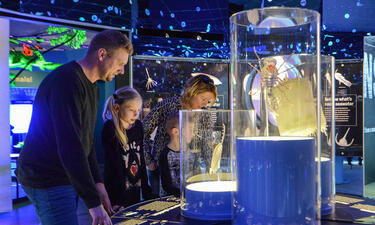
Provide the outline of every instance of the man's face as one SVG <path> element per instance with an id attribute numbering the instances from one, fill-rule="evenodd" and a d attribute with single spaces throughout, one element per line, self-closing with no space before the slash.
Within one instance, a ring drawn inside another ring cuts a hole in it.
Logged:
<path id="1" fill-rule="evenodd" d="M 112 80 L 116 75 L 125 73 L 124 72 L 124 66 L 127 64 L 129 56 L 125 49 L 121 48 L 114 50 L 109 54 L 107 51 L 101 63 L 100 70 L 100 80 L 107 81 L 112 81 Z"/>

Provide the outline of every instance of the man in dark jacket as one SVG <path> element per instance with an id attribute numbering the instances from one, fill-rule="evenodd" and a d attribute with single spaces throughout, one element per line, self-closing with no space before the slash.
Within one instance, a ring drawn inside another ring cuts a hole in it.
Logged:
<path id="1" fill-rule="evenodd" d="M 133 49 L 132 44 L 126 36 L 119 31 L 107 30 L 97 34 L 92 40 L 85 57 L 78 61 L 73 61 L 61 66 L 49 74 L 40 85 L 35 98 L 30 128 L 20 155 L 17 171 L 17 176 L 29 198 L 32 202 L 43 225 L 60 224 L 78 225 L 80 204 L 83 201 L 91 216 L 93 225 L 104 224 L 112 224 L 107 212 L 112 213 L 112 208 L 102 180 L 99 174 L 94 147 L 94 129 L 96 120 L 99 92 L 96 80 L 111 81 L 116 75 L 124 73 L 124 68 Z"/>

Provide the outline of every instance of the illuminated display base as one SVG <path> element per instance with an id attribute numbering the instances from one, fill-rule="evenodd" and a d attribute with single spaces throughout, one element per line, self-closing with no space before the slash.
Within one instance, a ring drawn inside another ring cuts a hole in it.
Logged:
<path id="1" fill-rule="evenodd" d="M 237 185 L 238 190 L 235 195 L 235 205 L 234 224 L 282 224 L 286 225 L 293 224 L 314 224 L 317 209 L 315 176 L 316 172 L 315 157 L 315 142 L 313 138 L 305 137 L 245 137 L 236 139 Z"/>
<path id="2" fill-rule="evenodd" d="M 181 211 L 182 215 L 190 218 L 202 220 L 231 220 L 232 218 L 231 200 L 233 191 L 235 190 L 235 182 L 231 181 L 209 181 L 207 182 L 199 182 L 187 185 L 185 191 L 186 205 L 182 207 Z"/>

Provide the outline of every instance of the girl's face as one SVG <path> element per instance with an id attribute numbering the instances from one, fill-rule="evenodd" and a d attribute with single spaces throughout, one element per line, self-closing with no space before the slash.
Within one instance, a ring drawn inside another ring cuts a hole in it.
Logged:
<path id="1" fill-rule="evenodd" d="M 207 106 L 209 102 L 214 100 L 214 94 L 211 92 L 207 91 L 205 92 L 204 92 L 192 97 L 190 100 L 190 105 L 191 109 L 202 109 L 202 108 Z"/>
<path id="2" fill-rule="evenodd" d="M 129 129 L 131 126 L 131 125 L 135 123 L 136 119 L 138 119 L 141 110 L 142 104 L 142 100 L 138 98 L 124 102 L 119 108 L 119 117 L 125 129 Z"/>

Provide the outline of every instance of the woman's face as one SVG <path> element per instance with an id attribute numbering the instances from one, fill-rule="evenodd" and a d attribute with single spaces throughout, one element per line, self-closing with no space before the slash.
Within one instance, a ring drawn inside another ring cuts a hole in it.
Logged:
<path id="1" fill-rule="evenodd" d="M 125 129 L 129 129 L 132 124 L 138 119 L 141 110 L 142 104 L 142 100 L 138 98 L 135 99 L 131 100 L 130 100 L 122 104 L 119 109 L 119 117 Z"/>
<path id="2" fill-rule="evenodd" d="M 202 109 L 202 108 L 207 106 L 210 101 L 214 101 L 214 95 L 212 92 L 206 91 L 208 92 L 204 92 L 192 97 L 190 100 L 190 105 L 191 109 Z"/>

